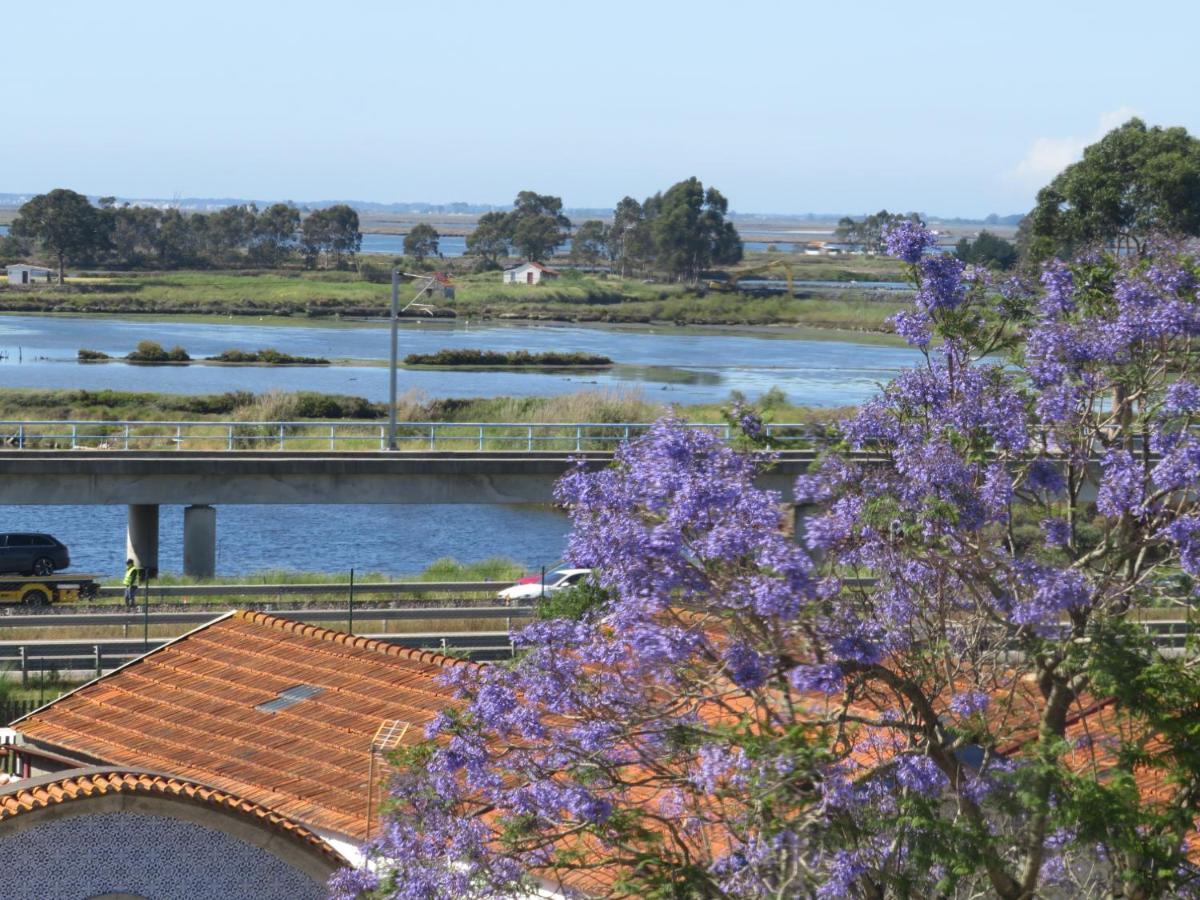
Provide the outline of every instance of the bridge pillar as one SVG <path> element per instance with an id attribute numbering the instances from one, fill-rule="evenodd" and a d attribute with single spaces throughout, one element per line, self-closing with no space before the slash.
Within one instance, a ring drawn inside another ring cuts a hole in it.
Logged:
<path id="1" fill-rule="evenodd" d="M 215 573 L 216 551 L 216 509 L 209 505 L 196 504 L 185 507 L 184 511 L 183 560 L 183 570 L 185 575 L 203 578 L 211 578 Z"/>
<path id="2" fill-rule="evenodd" d="M 127 558 L 131 558 L 139 568 L 145 569 L 150 577 L 156 577 L 158 573 L 159 529 L 159 506 L 155 504 L 128 505 L 127 534 Z"/>

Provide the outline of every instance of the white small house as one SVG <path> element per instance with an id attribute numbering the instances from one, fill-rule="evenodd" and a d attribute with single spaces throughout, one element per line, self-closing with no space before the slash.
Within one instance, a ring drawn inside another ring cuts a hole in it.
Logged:
<path id="1" fill-rule="evenodd" d="M 561 277 L 559 272 L 536 262 L 526 262 L 503 271 L 503 284 L 537 284 L 542 281 Z"/>
<path id="2" fill-rule="evenodd" d="M 43 267 L 26 264 L 15 264 L 6 266 L 7 280 L 10 285 L 26 285 L 38 282 L 50 283 L 53 275 L 53 270 Z"/>

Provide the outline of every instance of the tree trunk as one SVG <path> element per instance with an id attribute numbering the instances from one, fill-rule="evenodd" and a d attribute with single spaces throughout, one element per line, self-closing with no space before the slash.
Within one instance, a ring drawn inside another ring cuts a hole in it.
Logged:
<path id="1" fill-rule="evenodd" d="M 60 286 L 64 284 L 65 254 L 61 250 L 58 254 L 58 283 Z"/>

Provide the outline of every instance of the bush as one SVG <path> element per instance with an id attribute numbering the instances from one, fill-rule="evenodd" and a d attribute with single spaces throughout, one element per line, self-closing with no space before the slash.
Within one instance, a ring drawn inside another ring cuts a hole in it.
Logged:
<path id="1" fill-rule="evenodd" d="M 572 366 L 612 366 L 612 360 L 608 357 L 583 353 L 573 353 L 545 352 L 533 354 L 523 350 L 504 353 L 474 349 L 443 349 L 433 354 L 409 354 L 404 361 L 406 365 L 445 366 L 501 366 L 512 367 L 545 366 L 563 367 Z"/>
<path id="2" fill-rule="evenodd" d="M 108 354 L 101 351 L 86 349 L 80 349 L 77 355 L 80 362 L 107 360 L 112 358 Z"/>
<path id="3" fill-rule="evenodd" d="M 272 348 L 266 348 L 251 352 L 235 349 L 229 349 L 214 357 L 209 357 L 209 360 L 227 363 L 254 363 L 270 365 L 330 365 L 329 360 L 324 358 L 300 357 L 286 354 Z"/>
<path id="4" fill-rule="evenodd" d="M 169 360 L 183 362 L 190 361 L 190 356 L 184 348 L 178 345 L 176 345 L 169 350 L 167 355 Z"/>
<path id="5" fill-rule="evenodd" d="M 166 362 L 169 358 L 167 351 L 157 342 L 146 340 L 138 343 L 136 350 L 126 355 L 126 360 L 140 362 Z"/>

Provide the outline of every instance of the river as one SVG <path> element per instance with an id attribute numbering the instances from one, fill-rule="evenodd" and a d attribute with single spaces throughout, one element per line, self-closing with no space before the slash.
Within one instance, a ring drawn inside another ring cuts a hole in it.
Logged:
<path id="1" fill-rule="evenodd" d="M 906 348 L 869 343 L 797 338 L 789 331 L 755 332 L 710 329 L 589 327 L 568 325 L 429 323 L 405 322 L 401 338 L 402 353 L 464 347 L 504 350 L 577 350 L 608 355 L 622 364 L 610 372 L 584 374 L 446 371 L 401 371 L 400 390 L 416 389 L 430 397 L 564 394 L 584 389 L 639 389 L 647 399 L 685 403 L 723 401 L 733 389 L 755 396 L 777 385 L 795 402 L 813 405 L 857 404 L 919 356 Z M 190 321 L 0 315 L 0 387 L 105 388 L 193 393 L 280 389 L 352 393 L 379 400 L 387 397 L 386 367 L 365 365 L 314 368 L 142 367 L 119 363 L 83 365 L 73 359 L 81 346 L 122 355 L 143 338 L 185 347 L 195 356 L 211 355 L 228 348 L 274 347 L 292 354 L 384 360 L 388 351 L 388 329 L 381 324 L 296 326 L 234 320 L 225 325 Z M 399 575 L 416 572 L 441 556 L 472 562 L 498 554 L 513 557 L 531 568 L 552 563 L 563 553 L 568 524 L 563 514 L 545 507 L 473 506 L 223 506 L 218 509 L 218 574 L 237 575 L 277 567 L 340 573 L 350 568 Z M 117 575 L 123 562 L 125 509 L 118 507 L 9 507 L 0 509 L 0 529 L 53 532 L 71 548 L 75 569 Z M 160 565 L 165 572 L 181 570 L 182 508 L 162 508 Z"/>

